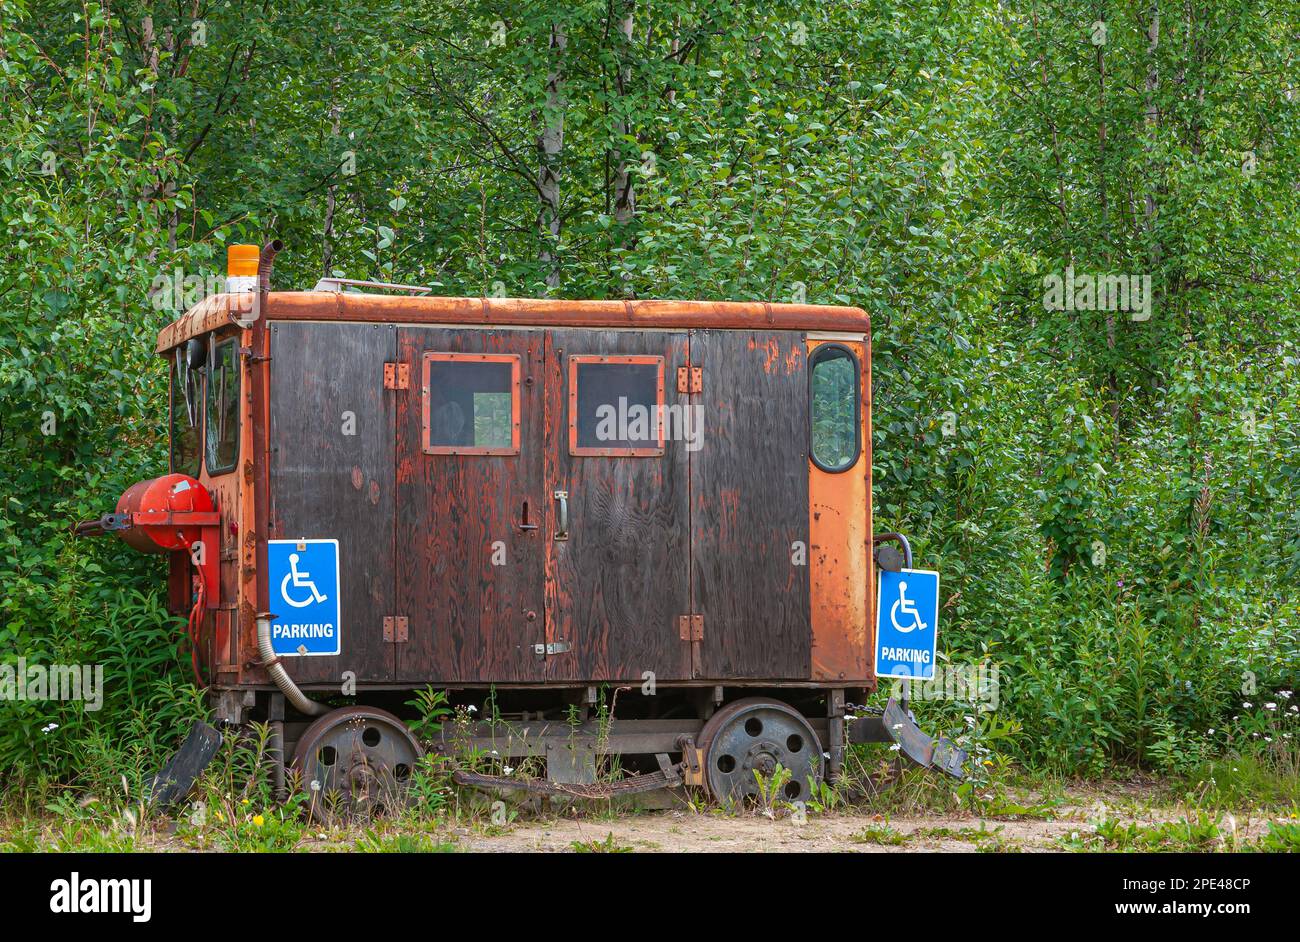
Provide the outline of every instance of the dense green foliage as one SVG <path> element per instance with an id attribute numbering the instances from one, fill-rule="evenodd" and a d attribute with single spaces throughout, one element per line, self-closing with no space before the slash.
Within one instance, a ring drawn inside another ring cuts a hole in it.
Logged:
<path id="1" fill-rule="evenodd" d="M 1295 685 L 1300 657 L 1300 453 L 1296 283 L 1300 155 L 1295 9 L 1238 2 L 1165 4 L 967 0 L 795 2 L 532 3 L 486 0 L 226 3 L 167 6 L 7 0 L 0 9 L 0 647 L 0 661 L 107 664 L 105 709 L 86 714 L 75 704 L 0 701 L 0 776 L 107 776 L 96 745 L 129 738 L 148 763 L 194 705 L 179 628 L 161 612 L 162 568 L 110 541 L 73 541 L 68 524 L 101 514 L 128 483 L 165 470 L 165 371 L 151 353 L 156 330 L 176 315 L 158 277 L 221 275 L 226 242 L 285 239 L 277 284 L 308 288 L 322 272 L 434 285 L 444 294 L 761 299 L 858 304 L 873 315 L 877 528 L 913 534 L 920 562 L 943 573 L 944 647 L 950 660 L 1000 665 L 1000 717 L 1020 723 L 1000 748 L 1029 765 L 1096 774 L 1115 761 L 1174 768 L 1225 749 L 1224 725 Z M 1068 270 L 1091 286 L 1078 305 L 1055 302 L 1046 278 Z M 1124 275 L 1130 310 L 1092 309 L 1105 275 Z"/>

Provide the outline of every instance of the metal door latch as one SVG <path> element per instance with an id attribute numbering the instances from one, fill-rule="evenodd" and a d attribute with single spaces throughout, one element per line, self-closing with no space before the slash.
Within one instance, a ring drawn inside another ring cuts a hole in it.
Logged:
<path id="1" fill-rule="evenodd" d="M 564 641 L 548 643 L 538 643 L 534 645 L 534 652 L 537 656 L 542 657 L 551 656 L 569 652 L 571 649 L 570 643 Z"/>

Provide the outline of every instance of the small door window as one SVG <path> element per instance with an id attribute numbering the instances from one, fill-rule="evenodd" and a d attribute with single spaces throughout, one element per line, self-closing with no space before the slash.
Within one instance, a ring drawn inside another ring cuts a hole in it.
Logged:
<path id="1" fill-rule="evenodd" d="M 861 446 L 860 433 L 861 428 L 859 366 L 857 358 L 848 348 L 838 344 L 825 344 L 816 349 L 811 359 L 810 422 L 810 453 L 815 466 L 832 473 L 846 471 L 856 463 Z"/>
<path id="2" fill-rule="evenodd" d="M 578 355 L 569 358 L 569 430 L 570 454 L 580 456 L 654 456 L 664 454 L 664 358 L 659 356 L 608 356 Z"/>
<path id="3" fill-rule="evenodd" d="M 236 341 L 231 339 L 215 346 L 207 382 L 206 439 L 206 459 L 209 476 L 232 471 L 236 465 L 239 447 L 240 398 L 239 393 L 240 378 Z"/>
<path id="4" fill-rule="evenodd" d="M 499 354 L 425 353 L 423 361 L 423 451 L 428 454 L 473 455 L 518 455 L 520 447 L 520 356 Z"/>

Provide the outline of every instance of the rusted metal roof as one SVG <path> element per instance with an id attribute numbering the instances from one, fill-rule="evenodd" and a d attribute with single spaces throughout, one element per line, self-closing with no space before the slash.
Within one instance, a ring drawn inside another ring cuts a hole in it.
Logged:
<path id="1" fill-rule="evenodd" d="M 587 300 L 391 296 L 350 292 L 309 291 L 269 293 L 264 314 L 271 320 L 308 320 L 513 326 L 737 329 L 820 330 L 869 333 L 869 315 L 859 307 L 753 302 L 658 300 Z M 159 333 L 156 350 L 161 354 L 191 338 L 229 324 L 246 308 L 246 296 L 222 294 L 205 299 Z"/>

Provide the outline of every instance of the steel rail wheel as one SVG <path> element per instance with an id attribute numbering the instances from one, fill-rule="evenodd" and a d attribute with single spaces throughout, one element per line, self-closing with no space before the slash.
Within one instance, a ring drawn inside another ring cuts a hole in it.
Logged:
<path id="1" fill-rule="evenodd" d="M 423 751 L 401 720 L 386 711 L 370 707 L 354 706 L 335 710 L 319 718 L 304 732 L 295 749 L 292 764 L 302 777 L 301 787 L 309 793 L 312 816 L 321 821 L 333 815 L 356 819 L 368 819 L 402 807 L 406 800 L 409 780 Z"/>
<path id="2" fill-rule="evenodd" d="M 759 795 L 759 786 L 755 772 L 770 780 L 779 766 L 792 773 L 781 789 L 779 797 L 790 802 L 807 800 L 811 793 L 810 783 L 821 782 L 823 766 L 822 746 L 813 728 L 800 713 L 784 703 L 760 698 L 746 698 L 726 705 L 710 718 L 701 732 L 699 746 L 703 757 L 705 780 L 714 799 L 725 806 Z"/>

